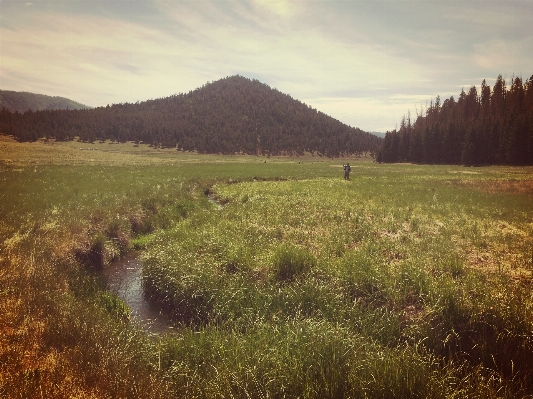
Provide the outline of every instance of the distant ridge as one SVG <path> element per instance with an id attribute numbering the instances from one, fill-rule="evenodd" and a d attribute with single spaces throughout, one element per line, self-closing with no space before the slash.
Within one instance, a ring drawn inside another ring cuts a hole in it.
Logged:
<path id="1" fill-rule="evenodd" d="M 131 141 L 147 143 L 151 145 L 201 153 L 244 154 L 271 155 L 315 153 L 331 157 L 369 152 L 374 155 L 380 146 L 382 139 L 356 128 L 347 125 L 261 82 L 240 76 L 231 76 L 214 82 L 210 82 L 197 89 L 168 97 L 136 103 L 124 103 L 87 110 L 53 111 L 46 110 L 16 115 L 0 109 L 0 132 L 11 135 L 22 141 L 33 141 L 43 137 L 67 140 L 77 138 L 82 141 L 109 140 L 122 142 Z"/>
<path id="2" fill-rule="evenodd" d="M 4 107 L 11 112 L 16 112 L 23 113 L 31 109 L 32 111 L 51 110 L 58 110 L 69 109 L 74 110 L 85 109 L 89 109 L 90 107 L 63 97 L 38 94 L 27 92 L 21 92 L 5 90 L 0 90 L 0 108 Z"/>

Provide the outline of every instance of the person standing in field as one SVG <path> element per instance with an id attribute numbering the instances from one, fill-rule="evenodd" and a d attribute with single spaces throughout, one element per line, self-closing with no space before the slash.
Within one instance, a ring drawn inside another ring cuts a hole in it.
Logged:
<path id="1" fill-rule="evenodd" d="M 351 168 L 349 163 L 345 164 L 347 165 L 343 165 L 344 169 L 344 179 L 346 180 L 350 180 L 350 176 Z"/>

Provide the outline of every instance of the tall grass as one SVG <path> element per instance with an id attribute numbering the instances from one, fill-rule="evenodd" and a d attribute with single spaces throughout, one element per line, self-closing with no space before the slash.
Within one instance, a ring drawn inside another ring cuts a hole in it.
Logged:
<path id="1" fill-rule="evenodd" d="M 532 210 L 531 193 L 505 181 L 531 181 L 532 171 L 525 168 L 475 168 L 354 163 L 352 182 L 344 182 L 339 163 L 309 158 L 303 160 L 205 156 L 144 153 L 125 157 L 73 162 L 56 165 L 3 163 L 0 170 L 0 395 L 10 397 L 298 397 L 302 398 L 331 397 L 519 397 L 533 394 L 531 332 Z M 137 328 L 123 302 L 105 290 L 86 268 L 103 267 L 132 247 L 143 248 L 145 290 L 153 299 L 166 305 L 176 321 L 176 334 L 154 337 Z M 213 193 L 225 207 L 218 209 L 207 201 L 206 192 Z"/>
<path id="2" fill-rule="evenodd" d="M 217 179 L 236 180 L 251 180 L 258 177 L 279 179 L 301 174 L 303 169 L 295 167 L 295 163 L 282 161 L 276 165 L 253 164 L 242 168 L 243 159 L 202 158 L 181 155 L 178 163 L 173 155 L 160 155 L 161 159 L 101 152 L 97 162 L 81 159 L 78 153 L 41 144 L 15 144 L 16 148 L 0 154 L 0 315 L 0 397 L 170 397 L 172 393 L 166 373 L 161 367 L 158 342 L 139 330 L 129 319 L 129 310 L 120 299 L 106 292 L 86 269 L 103 267 L 132 247 L 145 247 L 153 236 L 145 234 L 173 226 L 201 208 L 210 207 L 202 192 Z"/>
<path id="3" fill-rule="evenodd" d="M 158 236 L 146 252 L 144 273 L 149 293 L 167 304 L 184 330 L 214 339 L 233 340 L 237 333 L 240 347 L 253 346 L 257 358 L 249 368 L 261 367 L 275 345 L 261 346 L 257 331 L 270 331 L 279 346 L 291 348 L 290 337 L 300 340 L 293 359 L 303 370 L 320 362 L 330 349 L 305 341 L 302 324 L 345 330 L 346 335 L 339 334 L 340 353 L 347 354 L 355 337 L 369 346 L 370 355 L 386 361 L 361 378 L 358 373 L 364 363 L 356 357 L 340 357 L 334 368 L 339 372 L 322 380 L 324 371 L 305 376 L 289 368 L 279 376 L 282 363 L 292 364 L 283 355 L 268 369 L 284 382 L 296 375 L 301 384 L 288 384 L 268 390 L 255 375 L 230 362 L 224 354 L 204 365 L 217 371 L 206 376 L 197 371 L 186 378 L 188 386 L 200 388 L 205 384 L 222 384 L 221 392 L 245 396 L 248 392 L 235 391 L 235 384 L 261 390 L 261 395 L 274 397 L 281 392 L 288 397 L 357 397 L 364 394 L 370 397 L 467 397 L 482 392 L 485 397 L 519 396 L 531 391 L 532 320 L 529 290 L 518 277 L 529 278 L 532 271 L 514 262 L 497 270 L 488 262 L 478 263 L 478 255 L 488 260 L 527 256 L 512 244 L 507 235 L 521 234 L 527 241 L 531 234 L 532 208 L 528 196 L 490 195 L 455 185 L 443 168 L 416 168 L 416 174 L 365 176 L 349 183 L 335 179 L 217 184 L 213 191 L 227 203 L 222 211 L 199 214 Z M 317 352 L 296 355 L 297 351 L 310 344 Z M 371 379 L 384 372 L 379 389 Z M 228 383 L 247 375 L 252 381 Z M 515 209 L 504 214 L 510 202 Z M 413 380 L 413 361 L 418 365 Z M 522 218 L 516 218 L 514 212 L 522 211 Z M 303 383 L 310 380 L 314 391 Z"/>
<path id="4" fill-rule="evenodd" d="M 1 242 L 1 285 L 0 356 L 1 362 L 0 397 L 168 397 L 167 384 L 157 368 L 152 341 L 129 321 L 129 311 L 121 300 L 105 291 L 85 267 L 105 267 L 111 260 L 130 248 L 130 239 L 138 234 L 130 220 L 138 217 L 142 226 L 153 217 L 150 230 L 161 228 L 164 220 L 173 223 L 183 218 L 177 206 L 185 201 L 196 207 L 188 191 L 170 180 L 163 191 L 153 192 L 153 186 L 162 185 L 160 170 L 153 170 L 143 178 L 131 179 L 134 168 L 109 168 L 105 166 L 77 168 L 49 166 L 2 170 Z M 153 199 L 162 204 L 157 213 L 142 204 L 142 198 Z M 158 216 L 167 212 L 166 218 Z M 80 267 L 79 260 L 86 266 Z"/>

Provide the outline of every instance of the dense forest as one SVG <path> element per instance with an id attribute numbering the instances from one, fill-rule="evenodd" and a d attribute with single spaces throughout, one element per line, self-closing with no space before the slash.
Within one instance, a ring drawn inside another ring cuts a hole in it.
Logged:
<path id="1" fill-rule="evenodd" d="M 63 97 L 45 95 L 26 92 L 20 92 L 5 90 L 0 90 L 0 108 L 5 108 L 9 111 L 22 113 L 28 110 L 36 111 L 45 110 L 52 110 L 69 109 L 73 110 L 78 109 L 84 109 L 91 108 L 82 104 Z"/>
<path id="2" fill-rule="evenodd" d="M 387 133 L 376 158 L 380 162 L 408 162 L 434 164 L 488 165 L 492 164 L 533 165 L 533 76 L 524 83 L 520 77 L 512 77 L 510 88 L 507 88 L 505 81 L 500 74 L 492 88 L 483 80 L 479 92 L 473 85 L 466 94 L 462 89 L 457 101 L 452 96 L 442 102 L 439 96 L 432 102 L 425 112 L 418 115 L 413 124 L 409 115 L 403 118 L 399 129 Z"/>
<path id="3" fill-rule="evenodd" d="M 148 143 L 154 146 L 173 147 L 187 151 L 195 150 L 201 153 L 220 153 L 229 154 L 238 153 L 271 155 L 286 154 L 302 154 L 306 151 L 332 157 L 367 152 L 375 154 L 380 146 L 382 139 L 356 128 L 348 126 L 265 84 L 239 76 L 232 76 L 205 85 L 189 93 L 132 104 L 126 103 L 86 110 L 30 111 L 23 113 L 13 113 L 4 108 L 0 112 L 0 132 L 11 135 L 21 141 L 33 141 L 43 137 L 61 140 L 70 140 L 76 137 L 83 141 L 91 142 L 108 139 L 121 142 L 130 141 Z"/>

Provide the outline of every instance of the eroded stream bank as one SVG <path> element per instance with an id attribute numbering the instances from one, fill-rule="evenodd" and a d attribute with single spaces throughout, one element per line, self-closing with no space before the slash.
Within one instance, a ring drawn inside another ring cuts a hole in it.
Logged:
<path id="1" fill-rule="evenodd" d="M 105 282 L 107 289 L 125 302 L 131 310 L 131 317 L 137 322 L 147 331 L 154 333 L 162 333 L 172 331 L 172 324 L 170 318 L 161 308 L 149 301 L 144 294 L 142 283 L 142 263 L 140 259 L 140 253 L 135 251 L 127 254 L 120 259 L 116 260 L 99 272 L 99 276 Z"/>
<path id="2" fill-rule="evenodd" d="M 142 282 L 142 264 L 139 251 L 132 251 L 121 258 L 116 260 L 101 270 L 98 275 L 106 285 L 107 290 L 114 294 L 124 301 L 131 311 L 131 316 L 133 320 L 141 325 L 144 330 L 157 334 L 168 332 L 173 330 L 173 324 L 169 315 L 158 305 L 150 302 L 144 293 Z M 208 191 L 205 195 L 209 201 L 217 210 L 221 210 L 225 204 L 219 201 L 214 194 Z"/>

